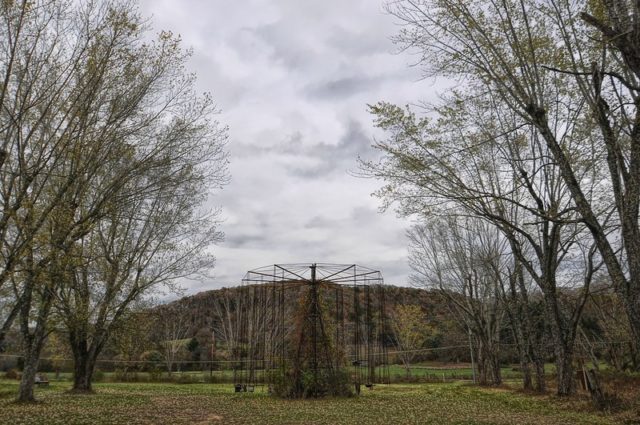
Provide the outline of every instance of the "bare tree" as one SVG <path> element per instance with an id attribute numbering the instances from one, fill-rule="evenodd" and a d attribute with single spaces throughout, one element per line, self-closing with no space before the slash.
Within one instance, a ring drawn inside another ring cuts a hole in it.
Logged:
<path id="1" fill-rule="evenodd" d="M 433 221 L 425 226 L 415 227 L 409 232 L 410 244 L 410 264 L 414 273 L 411 278 L 415 283 L 438 289 L 447 297 L 452 311 L 470 332 L 474 342 L 477 361 L 479 384 L 501 384 L 500 359 L 500 336 L 504 314 L 500 296 L 500 278 L 494 271 L 503 269 L 505 262 L 503 258 L 505 241 L 494 227 L 477 219 L 461 219 L 451 218 L 447 220 Z"/>
<path id="2" fill-rule="evenodd" d="M 186 346 L 186 340 L 189 330 L 189 320 L 190 316 L 188 310 L 185 306 L 178 302 L 159 308 L 156 320 L 157 328 L 159 331 L 159 344 L 165 360 L 168 375 L 171 376 L 173 372 L 173 367 L 181 350 L 184 350 Z"/>
<path id="3" fill-rule="evenodd" d="M 238 300 L 237 291 L 227 288 L 223 288 L 218 291 L 219 296 L 214 301 L 212 306 L 213 318 L 213 331 L 217 340 L 221 342 L 226 348 L 228 354 L 230 354 L 232 347 L 236 346 L 238 337 L 236 333 L 240 314 Z"/>

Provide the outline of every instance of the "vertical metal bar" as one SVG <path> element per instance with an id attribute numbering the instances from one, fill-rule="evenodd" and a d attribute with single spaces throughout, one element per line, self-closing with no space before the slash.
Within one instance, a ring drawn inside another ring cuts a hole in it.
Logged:
<path id="1" fill-rule="evenodd" d="M 311 330 L 312 356 L 313 389 L 313 396 L 317 398 L 318 382 L 318 341 L 317 328 L 319 317 L 319 312 L 318 291 L 316 277 L 316 264 L 312 264 L 311 267 L 311 304 L 310 317 L 307 319 L 310 320 Z"/>
<path id="2" fill-rule="evenodd" d="M 283 380 L 285 377 L 286 360 L 285 359 L 286 349 L 285 345 L 286 339 L 286 332 L 284 316 L 285 316 L 284 294 L 285 290 L 285 282 L 282 278 L 280 288 L 280 337 L 281 343 L 280 352 L 280 364 L 282 376 Z"/>
<path id="3" fill-rule="evenodd" d="M 354 348 L 355 356 L 353 364 L 355 368 L 355 384 L 356 392 L 359 393 L 361 381 L 360 378 L 360 318 L 359 290 L 354 278 L 354 344 Z"/>
<path id="4" fill-rule="evenodd" d="M 367 358 L 368 380 L 367 384 L 373 384 L 375 377 L 375 366 L 373 358 L 373 321 L 371 307 L 371 301 L 370 286 L 367 281 L 365 288 L 366 318 L 367 340 L 366 353 Z"/>
<path id="5" fill-rule="evenodd" d="M 340 315 L 339 292 L 339 285 L 335 285 L 335 293 L 334 297 L 335 305 L 335 317 L 334 321 L 335 325 L 335 335 L 334 352 L 333 354 L 335 362 L 335 366 L 336 370 L 339 370 L 340 366 L 339 346 L 340 342 L 340 323 L 339 319 Z"/>

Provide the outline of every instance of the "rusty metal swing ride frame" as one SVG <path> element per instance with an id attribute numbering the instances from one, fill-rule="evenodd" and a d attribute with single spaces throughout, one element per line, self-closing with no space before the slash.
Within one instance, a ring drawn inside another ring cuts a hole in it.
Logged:
<path id="1" fill-rule="evenodd" d="M 358 395 L 362 385 L 370 388 L 379 383 L 388 383 L 389 375 L 387 346 L 389 333 L 383 280 L 381 272 L 354 264 L 335 264 L 313 263 L 309 264 L 277 264 L 248 271 L 242 281 L 235 307 L 236 320 L 235 341 L 231 351 L 234 361 L 234 383 L 236 391 L 252 391 L 261 386 L 271 391 L 282 379 L 293 381 L 292 397 L 316 397 L 339 392 L 332 386 L 348 384 Z"/>

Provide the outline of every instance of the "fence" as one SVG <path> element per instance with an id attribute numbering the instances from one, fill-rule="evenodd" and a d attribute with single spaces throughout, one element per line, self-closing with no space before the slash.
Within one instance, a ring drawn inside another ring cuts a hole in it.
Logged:
<path id="1" fill-rule="evenodd" d="M 158 361 L 131 361 L 102 359 L 97 361 L 95 377 L 95 381 L 134 382 L 171 382 L 194 383 L 200 382 L 219 383 L 234 383 L 234 369 L 238 367 L 238 362 L 222 360 L 210 361 L 177 361 L 172 364 L 172 373 L 169 373 L 167 363 Z M 389 377 L 391 383 L 408 382 L 451 382 L 463 380 L 473 381 L 473 372 L 471 364 L 466 362 L 455 363 L 421 362 L 406 367 L 400 364 L 389 364 Z M 72 379 L 73 369 L 73 361 L 69 359 L 43 357 L 40 361 L 39 371 L 47 373 L 50 380 L 66 381 Z M 0 371 L 21 370 L 21 356 L 14 354 L 0 354 Z M 522 375 L 514 365 L 504 365 L 502 372 L 503 379 L 514 380 L 521 379 Z"/>

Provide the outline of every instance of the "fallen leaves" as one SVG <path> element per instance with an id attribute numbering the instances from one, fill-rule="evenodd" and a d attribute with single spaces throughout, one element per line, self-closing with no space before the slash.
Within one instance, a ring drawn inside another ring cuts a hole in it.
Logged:
<path id="1" fill-rule="evenodd" d="M 53 383 L 48 389 L 37 389 L 36 396 L 43 402 L 29 405 L 17 405 L 8 397 L 0 397 L 0 422 L 15 425 L 32 424 L 233 424 L 259 423 L 264 424 L 430 424 L 514 424 L 618 424 L 616 417 L 582 409 L 580 404 L 570 405 L 559 402 L 552 397 L 535 397 L 509 390 L 496 390 L 458 384 L 434 384 L 377 386 L 372 390 L 364 391 L 360 397 L 310 400 L 282 400 L 271 397 L 263 392 L 237 395 L 229 384 L 199 384 L 101 383 L 95 385 L 95 394 L 80 396 L 66 393 L 68 383 Z M 16 393 L 17 384 L 12 381 L 0 380 L 0 394 Z"/>

